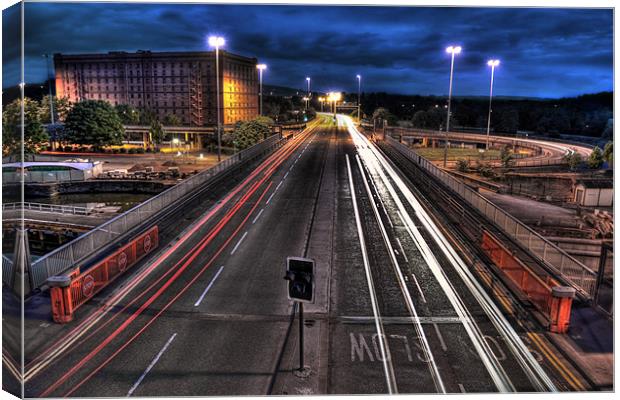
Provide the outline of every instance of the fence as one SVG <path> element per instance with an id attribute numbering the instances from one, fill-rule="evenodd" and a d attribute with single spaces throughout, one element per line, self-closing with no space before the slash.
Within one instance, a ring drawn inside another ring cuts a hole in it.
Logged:
<path id="1" fill-rule="evenodd" d="M 468 203 L 479 211 L 500 228 L 506 234 L 521 245 L 557 274 L 562 277 L 583 297 L 589 300 L 594 294 L 596 283 L 596 273 L 569 255 L 557 246 L 549 241 L 517 219 L 488 200 L 462 182 L 389 136 L 385 136 L 385 142 L 399 152 L 440 181 L 446 186 L 458 194 Z"/>
<path id="2" fill-rule="evenodd" d="M 118 216 L 110 220 L 68 243 L 49 253 L 32 264 L 31 271 L 34 287 L 38 288 L 45 283 L 48 277 L 64 273 L 74 265 L 139 225 L 143 223 L 187 194 L 204 184 L 215 176 L 229 169 L 240 162 L 251 159 L 282 145 L 283 141 L 278 135 L 273 135 L 265 140 L 228 158 L 210 168 L 188 178 Z"/>
<path id="3" fill-rule="evenodd" d="M 545 147 L 540 144 L 522 140 L 502 137 L 493 137 L 491 141 L 497 143 L 530 149 L 536 152 L 537 157 L 516 158 L 512 160 L 511 166 L 518 167 L 533 167 L 563 165 L 567 163 L 564 159 L 564 154 L 552 156 L 552 152 L 562 152 L 569 149 L 558 145 L 550 144 Z M 407 136 L 418 135 L 423 135 L 441 140 L 445 140 L 445 132 L 439 131 L 416 129 L 397 127 L 387 127 L 387 134 L 391 136 L 395 135 L 403 138 Z M 450 132 L 447 140 L 458 141 L 475 141 L 480 142 L 486 140 L 486 136 L 482 136 L 478 134 L 471 134 Z"/>
<path id="4" fill-rule="evenodd" d="M 92 268 L 84 272 L 75 271 L 68 276 L 54 276 L 49 281 L 51 288 L 50 293 L 53 318 L 55 322 L 64 323 L 71 321 L 75 310 L 86 302 L 145 256 L 158 247 L 158 227 L 154 226 Z"/>
<path id="5" fill-rule="evenodd" d="M 4 255 L 2 255 L 2 276 L 3 282 L 9 285 L 13 284 L 14 278 L 14 271 L 13 264 L 12 260 L 7 257 Z"/>
<path id="6" fill-rule="evenodd" d="M 2 211 L 15 210 L 19 210 L 23 209 L 42 212 L 59 213 L 63 214 L 82 215 L 89 215 L 92 210 L 91 208 L 72 206 L 39 203 L 23 202 L 25 203 L 18 202 L 16 203 L 6 203 L 2 204 Z"/>

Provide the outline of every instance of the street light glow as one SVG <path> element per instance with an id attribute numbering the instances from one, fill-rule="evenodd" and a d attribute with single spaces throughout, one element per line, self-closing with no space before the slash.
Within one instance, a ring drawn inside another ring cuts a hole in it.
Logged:
<path id="1" fill-rule="evenodd" d="M 211 36 L 208 38 L 208 42 L 210 46 L 218 48 L 224 46 L 225 42 L 225 40 L 223 37 L 217 36 Z"/>
<path id="2" fill-rule="evenodd" d="M 257 64 L 256 67 L 257 69 L 261 70 L 261 71 L 266 69 L 267 67 L 267 65 L 265 64 Z"/>
<path id="3" fill-rule="evenodd" d="M 361 79 L 361 75 L 357 74 L 356 77 L 357 79 Z"/>
<path id="4" fill-rule="evenodd" d="M 450 46 L 446 48 L 446 52 L 448 53 L 455 54 L 460 54 L 462 47 L 460 46 Z"/>
<path id="5" fill-rule="evenodd" d="M 500 64 L 500 60 L 496 59 L 492 59 L 487 62 L 487 64 L 488 66 L 495 67 L 499 65 Z"/>
<path id="6" fill-rule="evenodd" d="M 309 81 L 312 79 L 310 77 L 306 77 L 306 81 L 310 82 Z"/>

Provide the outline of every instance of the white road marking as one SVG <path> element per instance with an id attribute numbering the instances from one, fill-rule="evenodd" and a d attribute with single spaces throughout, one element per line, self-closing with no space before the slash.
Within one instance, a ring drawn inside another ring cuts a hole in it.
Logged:
<path id="1" fill-rule="evenodd" d="M 130 397 L 133 393 L 138 387 L 146 376 L 159 360 L 163 354 L 167 349 L 175 338 L 178 333 L 174 333 L 168 340 L 164 346 L 159 352 L 156 356 L 151 362 L 143 373 L 127 393 L 127 397 Z"/>
<path id="2" fill-rule="evenodd" d="M 258 219 L 259 219 L 264 210 L 264 208 L 262 208 L 253 220 L 252 223 L 253 224 L 255 224 Z"/>
<path id="3" fill-rule="evenodd" d="M 195 307 L 199 306 L 202 301 L 207 293 L 211 288 L 218 277 L 222 271 L 224 267 L 225 266 L 221 266 L 209 284 L 198 299 L 194 305 L 194 307 Z"/>
<path id="4" fill-rule="evenodd" d="M 378 208 L 374 202 L 370 201 L 376 219 L 393 265 L 405 302 L 410 314 L 417 320 L 418 314 L 408 289 L 398 262 L 385 227 L 382 221 Z M 429 371 L 433 379 L 437 392 L 442 393 L 446 393 L 446 389 L 436 363 L 425 333 L 421 326 L 418 322 L 413 324 L 418 336 L 421 346 L 423 352 L 429 362 Z M 372 199 L 372 193 L 362 165 L 359 153 L 356 157 L 357 162 L 368 197 Z"/>
<path id="5" fill-rule="evenodd" d="M 460 390 L 461 390 L 462 393 L 466 393 L 466 391 L 463 385 L 464 384 L 459 383 L 458 385 Z"/>
<path id="6" fill-rule="evenodd" d="M 447 351 L 447 347 L 442 335 L 436 323 L 433 323 L 434 327 L 440 342 L 441 347 L 444 352 Z"/>
<path id="7" fill-rule="evenodd" d="M 236 251 L 246 236 L 247 236 L 248 233 L 247 230 L 239 240 L 231 252 L 230 255 L 233 255 Z"/>
<path id="8" fill-rule="evenodd" d="M 281 180 L 278 184 L 274 191 L 274 192 L 278 190 L 281 186 L 283 182 L 283 180 Z"/>
<path id="9" fill-rule="evenodd" d="M 289 173 L 288 171 L 284 176 L 283 179 L 284 180 L 288 177 Z"/>
<path id="10" fill-rule="evenodd" d="M 369 291 L 371 295 L 371 304 L 373 311 L 375 326 L 379 340 L 379 344 L 388 392 L 390 394 L 397 392 L 396 382 L 392 364 L 387 362 L 389 350 L 382 324 L 379 321 L 381 317 L 378 310 L 376 294 L 372 278 L 365 242 L 362 226 L 356 199 L 355 191 L 349 158 L 347 153 L 346 159 L 352 200 L 358 234 Z"/>
<path id="11" fill-rule="evenodd" d="M 274 191 L 270 196 L 266 202 L 266 204 L 269 204 L 271 200 L 275 194 L 276 192 Z"/>
<path id="12" fill-rule="evenodd" d="M 416 276 L 412 273 L 411 272 L 411 276 L 412 276 L 416 286 L 417 287 L 420 294 L 423 302 L 426 303 L 426 300 L 423 292 L 417 280 Z"/>
<path id="13" fill-rule="evenodd" d="M 396 240 L 399 247 L 404 258 L 407 263 L 409 262 L 403 247 L 398 237 L 396 237 Z"/>
<path id="14" fill-rule="evenodd" d="M 388 179 L 386 173 L 390 176 L 405 198 L 414 210 L 422 225 L 431 235 L 448 260 L 456 270 L 472 294 L 482 307 L 496 329 L 500 332 L 515 358 L 529 378 L 531 383 L 540 391 L 557 392 L 556 386 L 532 355 L 493 301 L 473 275 L 466 265 L 407 186 L 386 159 L 354 126 L 350 118 L 341 116 L 357 146 L 361 142 L 369 144 L 359 151 L 368 163 L 375 167 L 380 177 L 397 206 L 401 210 L 406 223 L 405 227 L 414 240 L 427 264 L 460 317 L 470 319 L 470 314 L 459 295 L 452 286 L 427 243 L 419 231 L 419 227 L 414 224 Z M 482 336 L 479 328 L 473 321 L 463 325 L 477 352 L 500 392 L 515 391 L 514 385 Z"/>

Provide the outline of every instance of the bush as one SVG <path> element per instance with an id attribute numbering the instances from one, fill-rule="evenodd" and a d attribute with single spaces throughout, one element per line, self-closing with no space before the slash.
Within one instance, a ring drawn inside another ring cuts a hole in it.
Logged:
<path id="1" fill-rule="evenodd" d="M 138 152 L 136 148 L 129 148 L 128 151 L 129 154 L 137 154 L 137 152 Z"/>
<path id="2" fill-rule="evenodd" d="M 113 154 L 117 154 L 120 153 L 120 149 L 116 148 L 113 148 L 112 151 Z"/>
<path id="3" fill-rule="evenodd" d="M 122 147 L 121 149 L 120 147 L 120 153 L 123 154 L 127 154 L 128 151 L 127 148 Z"/>
<path id="4" fill-rule="evenodd" d="M 136 150 L 138 154 L 143 154 L 145 153 L 145 149 L 142 147 L 138 148 Z M 148 148 L 147 149 L 148 151 Z"/>
<path id="5" fill-rule="evenodd" d="M 457 170 L 460 172 L 467 172 L 469 169 L 470 164 L 468 160 L 464 159 L 460 159 L 456 161 Z"/>
<path id="6" fill-rule="evenodd" d="M 73 147 L 71 146 L 65 146 L 63 150 L 66 152 L 70 152 L 73 151 Z"/>

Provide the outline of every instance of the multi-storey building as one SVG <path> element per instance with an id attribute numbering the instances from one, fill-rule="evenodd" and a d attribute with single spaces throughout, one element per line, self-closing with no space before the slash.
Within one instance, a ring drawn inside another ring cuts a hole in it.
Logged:
<path id="1" fill-rule="evenodd" d="M 162 120 L 168 115 L 176 115 L 183 125 L 198 126 L 208 126 L 217 124 L 216 77 L 215 52 L 161 52 L 139 51 L 135 53 L 119 52 L 110 52 L 106 54 L 80 54 L 74 55 L 54 54 L 56 95 L 74 102 L 85 100 L 105 100 L 113 105 L 127 104 L 135 108 L 153 112 Z M 220 50 L 219 55 L 220 110 L 222 124 L 233 124 L 238 121 L 255 118 L 258 114 L 258 84 L 257 59 L 236 55 Z"/>

